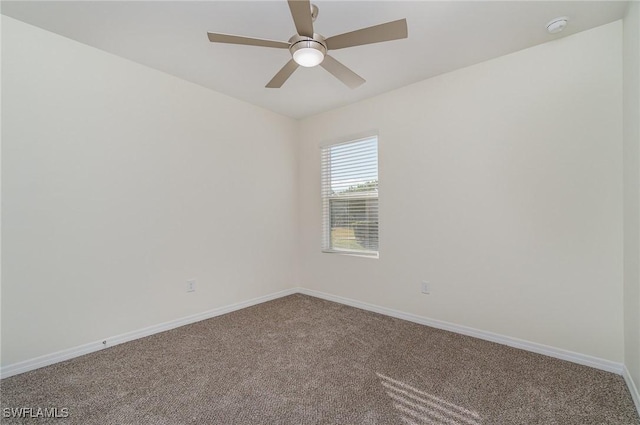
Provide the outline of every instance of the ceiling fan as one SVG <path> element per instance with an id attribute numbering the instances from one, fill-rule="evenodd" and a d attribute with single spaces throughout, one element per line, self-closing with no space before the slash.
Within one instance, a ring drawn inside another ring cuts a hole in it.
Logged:
<path id="1" fill-rule="evenodd" d="M 373 26 L 326 38 L 319 34 L 314 33 L 313 25 L 318 13 L 317 5 L 311 5 L 309 0 L 287 0 L 297 32 L 287 42 L 253 38 L 219 33 L 208 33 L 208 37 L 211 42 L 225 43 L 289 49 L 292 59 L 267 83 L 266 88 L 280 88 L 299 66 L 310 67 L 320 65 L 326 70 L 349 87 L 353 89 L 364 83 L 364 79 L 328 54 L 328 50 L 335 50 L 343 48 L 407 38 L 408 34 L 406 19 L 402 19 Z"/>

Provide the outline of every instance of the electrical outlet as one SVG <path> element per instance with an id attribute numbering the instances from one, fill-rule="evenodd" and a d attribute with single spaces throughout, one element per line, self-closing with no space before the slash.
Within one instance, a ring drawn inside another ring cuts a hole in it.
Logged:
<path id="1" fill-rule="evenodd" d="M 422 281 L 421 284 L 421 292 L 424 294 L 429 294 L 430 292 L 430 286 L 428 281 Z"/>
<path id="2" fill-rule="evenodd" d="M 189 279 L 186 283 L 186 292 L 195 292 L 196 290 L 196 280 L 194 279 L 190 280 Z"/>

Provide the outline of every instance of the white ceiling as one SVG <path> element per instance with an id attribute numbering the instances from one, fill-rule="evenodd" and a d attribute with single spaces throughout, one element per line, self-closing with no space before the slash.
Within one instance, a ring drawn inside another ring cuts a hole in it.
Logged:
<path id="1" fill-rule="evenodd" d="M 613 1 L 511 1 L 507 2 L 471 1 L 342 1 L 312 0 L 321 9 L 314 26 L 316 32 L 326 37 L 401 18 L 407 18 L 409 39 L 332 51 L 333 56 L 368 81 L 354 91 L 348 88 L 320 67 L 298 69 L 280 90 L 263 87 L 290 58 L 288 50 L 247 46 L 210 43 L 207 38 L 207 31 L 286 41 L 296 32 L 286 1 L 23 1 L 1 3 L 3 14 L 240 99 L 295 118 L 300 118 L 338 107 L 440 74 L 621 19 L 628 3 Z M 563 33 L 552 36 L 546 32 L 545 23 L 558 16 L 570 17 L 569 25 Z"/>

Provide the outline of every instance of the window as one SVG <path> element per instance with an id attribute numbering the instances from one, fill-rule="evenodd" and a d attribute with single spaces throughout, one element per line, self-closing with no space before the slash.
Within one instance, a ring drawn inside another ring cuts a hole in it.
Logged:
<path id="1" fill-rule="evenodd" d="M 330 145 L 322 148 L 322 168 L 323 238 L 323 251 L 328 252 L 345 253 L 378 256 L 378 141 L 376 136 L 343 143 Z"/>

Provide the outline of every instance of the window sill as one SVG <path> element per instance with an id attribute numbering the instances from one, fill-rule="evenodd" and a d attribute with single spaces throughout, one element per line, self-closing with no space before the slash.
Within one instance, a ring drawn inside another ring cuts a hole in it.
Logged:
<path id="1" fill-rule="evenodd" d="M 326 250 L 322 250 L 322 253 L 335 254 L 347 256 L 359 257 L 366 258 L 375 259 L 379 259 L 379 252 L 371 253 L 366 253 L 354 251 L 338 250 L 330 250 L 324 249 Z"/>

